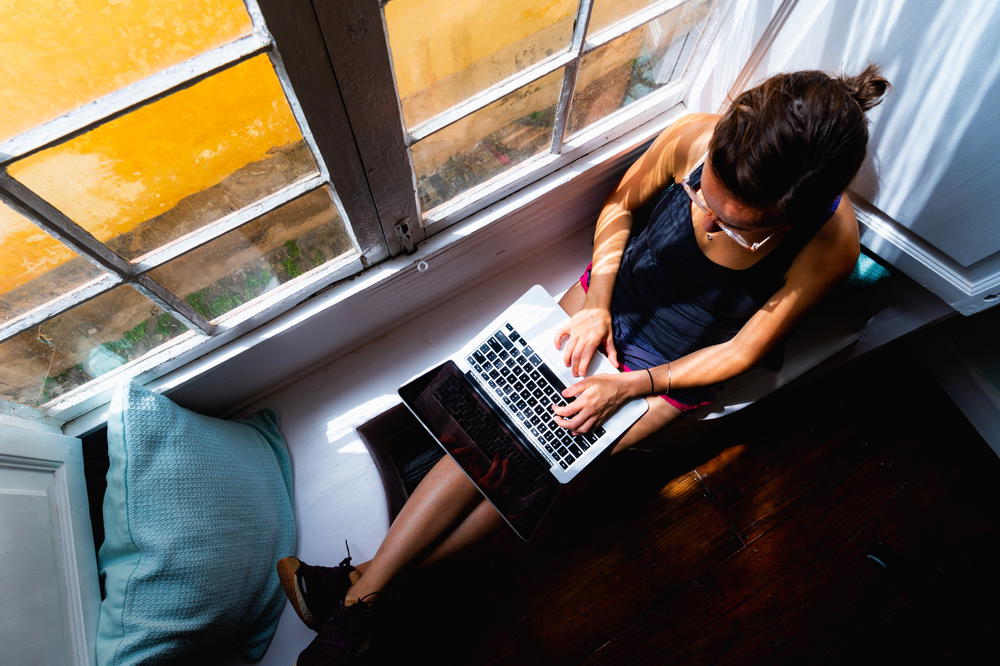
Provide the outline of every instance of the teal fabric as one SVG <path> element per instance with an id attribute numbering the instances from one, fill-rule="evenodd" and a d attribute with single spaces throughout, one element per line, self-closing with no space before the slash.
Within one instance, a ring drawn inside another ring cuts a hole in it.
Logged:
<path id="1" fill-rule="evenodd" d="M 872 285 L 892 274 L 889 270 L 862 251 L 851 274 L 846 281 L 848 285 L 854 287 L 863 287 Z"/>
<path id="2" fill-rule="evenodd" d="M 275 569 L 275 560 L 294 553 L 296 540 L 289 455 L 274 412 L 266 409 L 245 420 L 228 421 L 196 414 L 136 384 L 119 387 L 112 400 L 108 426 L 109 467 L 103 509 L 106 538 L 98 554 L 106 593 L 100 609 L 96 650 L 99 666 L 170 663 L 203 663 L 209 654 L 241 653 L 251 660 L 260 660 L 273 636 L 284 601 Z"/>

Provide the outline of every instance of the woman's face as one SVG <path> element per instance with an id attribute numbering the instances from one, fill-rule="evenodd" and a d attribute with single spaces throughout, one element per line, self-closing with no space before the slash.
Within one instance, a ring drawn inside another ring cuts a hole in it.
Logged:
<path id="1" fill-rule="evenodd" d="M 700 187 L 705 203 L 719 221 L 750 240 L 757 240 L 759 236 L 763 236 L 789 225 L 775 224 L 767 219 L 765 211 L 742 203 L 728 190 L 716 176 L 711 167 L 710 157 L 707 157 L 703 167 Z M 706 214 L 703 218 L 703 227 L 706 232 L 720 231 L 719 225 L 712 216 Z"/>

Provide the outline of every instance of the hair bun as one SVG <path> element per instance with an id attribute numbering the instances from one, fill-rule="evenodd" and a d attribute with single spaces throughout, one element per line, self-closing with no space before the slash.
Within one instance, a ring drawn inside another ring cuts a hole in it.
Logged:
<path id="1" fill-rule="evenodd" d="M 865 112 L 869 110 L 880 103 L 890 84 L 882 75 L 878 66 L 873 63 L 867 66 L 860 74 L 850 77 L 842 76 L 838 79 L 844 86 L 847 91 L 858 103 Z"/>

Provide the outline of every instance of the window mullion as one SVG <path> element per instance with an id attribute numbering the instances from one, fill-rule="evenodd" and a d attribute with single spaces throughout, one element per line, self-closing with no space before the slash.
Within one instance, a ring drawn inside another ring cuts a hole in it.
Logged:
<path id="1" fill-rule="evenodd" d="M 417 201 L 417 191 L 410 153 L 407 146 L 400 103 L 397 97 L 381 4 L 371 0 L 341 0 L 330 2 L 313 0 L 312 4 L 322 32 L 322 38 L 332 65 L 349 128 L 355 138 L 358 152 L 390 255 L 408 251 L 425 237 Z M 296 14 L 285 9 L 287 3 L 276 0 L 259 0 L 280 49 L 282 40 L 275 30 L 276 21 L 281 21 L 281 13 Z M 287 62 L 290 55 L 283 50 Z"/>
<path id="2" fill-rule="evenodd" d="M 93 280 L 76 288 L 56 299 L 12 319 L 0 326 L 0 342 L 7 340 L 61 313 L 85 302 L 108 291 L 122 283 L 122 278 L 116 274 L 105 274 Z"/>
<path id="3" fill-rule="evenodd" d="M 594 36 L 585 41 L 582 53 L 586 54 L 641 26 L 662 16 L 683 4 L 686 0 L 673 0 L 668 2 L 653 5 L 602 30 Z"/>
<path id="4" fill-rule="evenodd" d="M 5 203 L 44 229 L 51 235 L 81 255 L 102 270 L 115 273 L 128 280 L 133 270 L 129 262 L 112 251 L 63 213 L 4 171 L 0 171 L 0 199 Z"/>
<path id="5" fill-rule="evenodd" d="M 203 227 L 135 259 L 132 261 L 133 273 L 137 275 L 146 273 L 249 222 L 299 197 L 325 185 L 327 179 L 320 174 L 293 184 L 252 204 L 227 215 Z"/>
<path id="6" fill-rule="evenodd" d="M 330 193 L 335 206 L 344 223 L 344 227 L 354 246 L 364 256 L 371 258 L 385 255 L 384 238 L 379 234 L 370 231 L 381 232 L 378 226 L 364 220 L 370 219 L 373 212 L 369 209 L 355 210 L 356 218 L 348 213 L 330 173 L 329 166 L 318 145 L 298 97 L 297 91 L 292 85 L 282 55 L 275 47 L 269 51 L 270 62 L 281 84 L 292 112 L 300 128 L 303 139 L 316 158 L 317 166 L 320 172 L 320 183 L 298 193 L 303 194 L 310 189 L 314 189 L 324 182 L 331 183 Z M 255 2 L 247 2 L 248 6 L 255 6 L 251 12 L 255 20 L 264 26 L 264 19 Z M 369 231 L 367 235 L 373 237 L 374 241 L 360 242 L 366 240 L 365 225 L 376 228 Z"/>
<path id="7" fill-rule="evenodd" d="M 191 329 L 198 331 L 206 335 L 212 335 L 215 330 L 215 326 L 207 321 L 202 315 L 197 312 L 186 302 L 175 294 L 164 287 L 147 275 L 139 275 L 130 282 L 134 288 Z"/>
<path id="8" fill-rule="evenodd" d="M 592 8 L 593 0 L 580 0 L 577 17 L 575 23 L 571 52 L 574 56 L 573 61 L 566 67 L 556 113 L 550 152 L 558 154 L 561 150 L 566 125 L 568 121 L 569 108 L 576 82 L 579 65 L 579 61 L 583 48 Z"/>
<path id="9" fill-rule="evenodd" d="M 130 283 L 189 327 L 206 334 L 212 334 L 213 326 L 185 302 L 146 276 L 136 276 L 136 269 L 132 264 L 112 251 L 63 213 L 5 172 L 0 172 L 0 199 L 101 269 L 117 275 L 122 281 Z M 59 312 L 53 312 L 49 316 L 55 316 Z"/>
<path id="10" fill-rule="evenodd" d="M 12 138 L 0 144 L 0 164 L 6 164 L 85 133 L 98 126 L 193 85 L 210 76 L 267 50 L 270 44 L 266 35 L 255 33 L 190 59 L 96 100 L 64 115 Z"/>
<path id="11" fill-rule="evenodd" d="M 325 38 L 325 26 L 317 24 L 317 17 L 323 9 L 339 12 L 341 3 L 323 3 L 314 7 L 310 0 L 257 0 L 247 2 L 248 7 L 256 5 L 253 15 L 262 17 L 277 49 L 271 56 L 283 84 L 288 83 L 295 94 L 289 96 L 297 117 L 300 109 L 308 129 L 303 128 L 303 135 L 314 142 L 334 186 L 334 198 L 343 209 L 365 264 L 371 265 L 395 253 L 393 241 L 383 230 L 383 220 L 390 218 L 396 220 L 407 217 L 405 196 L 399 194 L 401 169 L 409 177 L 407 163 L 400 166 L 386 158 L 387 164 L 374 169 L 377 174 L 370 180 L 359 151 L 357 132 L 352 126 L 354 120 L 344 102 L 345 87 L 338 78 L 330 59 L 330 49 Z M 387 111 L 385 105 L 370 103 L 360 112 L 374 122 Z M 396 187 L 396 204 L 383 214 L 378 204 L 392 187 Z M 367 79 L 353 84 L 363 87 L 373 85 Z M 395 155 L 395 161 L 406 160 L 404 146 L 402 155 Z M 414 191 L 411 216 L 417 211 Z M 377 195 L 372 183 L 380 183 Z M 354 37 L 342 36 L 343 40 L 352 41 Z M 371 2 L 376 12 L 380 11 L 377 4 Z M 404 189 L 413 188 L 408 180 Z M 389 185 L 380 185 L 386 178 Z"/>

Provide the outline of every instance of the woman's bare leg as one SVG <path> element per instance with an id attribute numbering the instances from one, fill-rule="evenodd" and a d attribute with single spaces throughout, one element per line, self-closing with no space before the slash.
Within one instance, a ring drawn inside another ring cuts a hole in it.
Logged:
<path id="1" fill-rule="evenodd" d="M 372 560 L 356 565 L 360 576 L 345 595 L 347 603 L 380 590 L 402 569 L 409 564 L 425 566 L 463 551 L 505 526 L 503 519 L 489 503 L 481 498 L 478 491 L 449 456 L 444 456 L 418 485 L 391 526 L 389 532 Z M 610 451 L 614 455 L 638 442 L 680 416 L 681 412 L 658 397 L 648 397 L 649 410 L 623 436 Z M 585 295 L 580 284 L 576 283 L 559 302 L 567 313 L 572 314 L 582 307 Z M 583 474 L 599 466 L 591 465 Z"/>
<path id="2" fill-rule="evenodd" d="M 447 454 L 425 475 L 403 506 L 371 561 L 362 566 L 364 574 L 347 592 L 346 600 L 351 603 L 358 598 L 382 590 L 397 573 L 418 556 L 475 507 L 480 495 L 456 463 Z"/>
<path id="3" fill-rule="evenodd" d="M 499 514 L 488 501 L 481 498 L 476 506 L 446 535 L 444 539 L 413 560 L 412 565 L 416 567 L 425 567 L 463 551 L 504 527 L 505 523 Z M 356 565 L 356 577 L 353 571 L 351 577 L 352 583 L 368 570 L 374 559 Z M 367 593 L 362 591 L 359 596 Z M 350 590 L 349 595 L 354 593 Z"/>
<path id="4" fill-rule="evenodd" d="M 424 553 L 418 555 L 413 562 L 414 566 L 423 567 L 448 558 L 467 549 L 502 528 L 507 526 L 499 514 L 489 502 L 481 499 L 475 507 L 444 539 Z M 609 455 L 614 455 L 642 440 L 665 426 L 679 416 L 681 412 L 658 397 L 649 397 L 647 401 L 650 409 L 622 437 L 611 450 Z M 363 586 L 349 591 L 348 596 L 361 596 L 369 592 Z M 374 560 L 357 565 L 358 573 L 363 575 Z M 586 472 L 590 472 L 601 465 L 591 465 Z"/>

